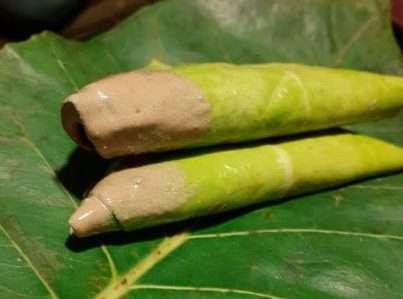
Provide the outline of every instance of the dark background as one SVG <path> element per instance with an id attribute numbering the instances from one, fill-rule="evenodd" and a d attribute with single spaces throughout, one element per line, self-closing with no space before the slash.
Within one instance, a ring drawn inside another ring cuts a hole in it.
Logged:
<path id="1" fill-rule="evenodd" d="M 107 30 L 126 17 L 143 6 L 158 1 L 156 0 L 58 0 L 0 0 L 0 46 L 9 41 L 17 41 L 27 39 L 31 34 L 45 29 L 55 31 L 69 38 L 80 39 L 86 39 L 100 32 Z"/>
<path id="2" fill-rule="evenodd" d="M 0 47 L 5 43 L 9 41 L 17 41 L 27 39 L 33 33 L 46 29 L 58 32 L 66 37 L 81 40 L 88 38 L 100 32 L 107 30 L 129 15 L 143 6 L 156 2 L 157 0 L 62 0 L 55 1 L 46 0 L 0 0 Z M 395 34 L 398 41 L 403 49 L 403 0 L 391 0 L 391 12 Z"/>

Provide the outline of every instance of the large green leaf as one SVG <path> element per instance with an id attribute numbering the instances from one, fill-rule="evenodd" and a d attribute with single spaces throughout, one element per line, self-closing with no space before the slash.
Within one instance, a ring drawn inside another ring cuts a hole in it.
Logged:
<path id="1" fill-rule="evenodd" d="M 145 8 L 114 30 L 85 43 L 71 42 L 49 33 L 41 34 L 24 43 L 7 45 L 0 54 L 0 298 L 120 298 L 259 298 L 403 298 L 403 176 L 398 174 L 274 204 L 267 204 L 230 214 L 129 234 L 116 234 L 88 240 L 76 240 L 68 237 L 67 220 L 82 194 L 101 176 L 106 164 L 93 154 L 77 150 L 61 128 L 59 114 L 60 103 L 65 96 L 87 83 L 106 75 L 143 66 L 153 57 L 168 63 L 223 61 L 238 63 L 253 63 L 273 61 L 294 62 L 361 69 L 389 73 L 403 73 L 400 53 L 391 33 L 387 0 L 170 0 Z M 377 136 L 403 145 L 402 117 L 351 128 Z"/>

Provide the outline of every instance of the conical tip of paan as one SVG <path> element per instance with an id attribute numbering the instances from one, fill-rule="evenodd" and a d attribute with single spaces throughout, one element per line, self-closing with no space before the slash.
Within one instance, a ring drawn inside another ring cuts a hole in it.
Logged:
<path id="1" fill-rule="evenodd" d="M 70 234 L 74 235 L 77 237 L 86 237 L 97 234 L 117 230 L 118 226 L 115 219 L 112 214 L 112 213 L 104 203 L 93 196 L 88 198 L 84 199 L 82 203 L 78 209 L 72 215 L 69 220 L 70 230 Z"/>

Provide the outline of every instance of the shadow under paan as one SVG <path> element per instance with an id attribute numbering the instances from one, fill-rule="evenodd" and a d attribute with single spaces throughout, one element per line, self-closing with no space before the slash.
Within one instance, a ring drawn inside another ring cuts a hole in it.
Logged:
<path id="1" fill-rule="evenodd" d="M 69 192 L 77 198 L 82 198 L 105 174 L 110 167 L 112 162 L 104 159 L 94 152 L 85 150 L 78 147 L 76 147 L 71 154 L 66 164 L 62 168 L 57 171 L 57 179 L 67 190 Z"/>

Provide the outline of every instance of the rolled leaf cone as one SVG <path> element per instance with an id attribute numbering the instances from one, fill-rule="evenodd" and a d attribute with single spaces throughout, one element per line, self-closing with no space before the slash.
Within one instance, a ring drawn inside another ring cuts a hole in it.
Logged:
<path id="1" fill-rule="evenodd" d="M 109 158 L 131 154 L 169 150 L 187 147 L 196 147 L 224 143 L 230 143 L 317 130 L 352 123 L 386 117 L 400 110 L 403 106 L 403 78 L 348 70 L 290 64 L 235 65 L 219 63 L 173 66 L 154 66 L 147 69 L 115 75 L 90 84 L 77 93 L 67 98 L 62 107 L 62 116 L 64 128 L 77 143 L 86 148 L 96 150 L 102 157 Z"/>
<path id="2" fill-rule="evenodd" d="M 305 193 L 335 186 L 368 177 L 392 172 L 403 169 L 403 149 L 376 139 L 364 136 L 343 133 L 331 135 L 317 136 L 274 144 L 263 144 L 238 148 L 229 148 L 142 166 L 119 170 L 110 174 L 97 184 L 70 219 L 71 231 L 79 237 L 110 231 L 119 230 L 129 231 L 151 226 L 222 212 L 247 206 L 256 203 Z"/>

